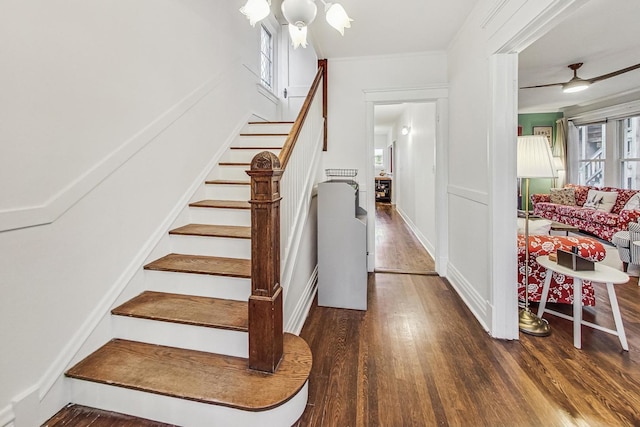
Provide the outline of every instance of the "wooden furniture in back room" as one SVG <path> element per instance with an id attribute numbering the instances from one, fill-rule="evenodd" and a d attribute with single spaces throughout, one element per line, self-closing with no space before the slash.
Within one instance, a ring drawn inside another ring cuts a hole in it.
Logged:
<path id="1" fill-rule="evenodd" d="M 387 176 L 375 176 L 375 182 L 376 202 L 383 202 L 390 203 L 391 201 L 392 182 L 392 178 Z"/>

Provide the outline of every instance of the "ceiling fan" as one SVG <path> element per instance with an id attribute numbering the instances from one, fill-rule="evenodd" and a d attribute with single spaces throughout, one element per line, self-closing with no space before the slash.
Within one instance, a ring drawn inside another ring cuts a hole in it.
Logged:
<path id="1" fill-rule="evenodd" d="M 638 64 L 589 79 L 583 79 L 577 76 L 577 71 L 584 63 L 575 63 L 568 66 L 574 73 L 573 77 L 570 81 L 563 83 L 555 83 L 531 86 L 523 87 L 520 89 L 537 88 L 555 86 L 562 86 L 563 92 L 568 93 L 577 92 L 586 89 L 593 83 L 620 75 L 627 72 L 640 68 L 640 64 Z"/>

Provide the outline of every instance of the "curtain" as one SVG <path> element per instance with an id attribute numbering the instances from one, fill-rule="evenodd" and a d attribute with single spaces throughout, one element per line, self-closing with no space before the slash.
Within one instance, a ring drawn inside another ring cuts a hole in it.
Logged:
<path id="1" fill-rule="evenodd" d="M 562 188 L 567 182 L 566 178 L 567 176 L 567 119 L 563 118 L 556 121 L 556 133 L 555 142 L 552 151 L 556 168 L 558 176 L 554 187 Z"/>
<path id="2" fill-rule="evenodd" d="M 579 164 L 577 160 L 580 158 L 578 150 L 579 150 L 578 139 L 578 130 L 571 120 L 567 122 L 566 157 L 566 174 L 567 182 L 578 184 L 579 182 L 578 178 L 579 172 Z"/>

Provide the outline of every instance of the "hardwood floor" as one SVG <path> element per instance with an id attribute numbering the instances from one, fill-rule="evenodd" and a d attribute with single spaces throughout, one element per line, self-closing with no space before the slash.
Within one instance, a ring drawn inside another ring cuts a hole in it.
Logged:
<path id="1" fill-rule="evenodd" d="M 630 350 L 622 351 L 618 338 L 603 332 L 583 327 L 582 351 L 573 347 L 571 322 L 547 314 L 552 330 L 551 336 L 545 338 L 521 335 L 519 341 L 503 341 L 490 338 L 447 281 L 439 277 L 407 274 L 370 274 L 367 312 L 313 306 L 301 335 L 310 345 L 315 360 L 309 382 L 309 399 L 307 409 L 296 426 L 511 426 L 640 426 L 640 289 L 637 278 L 616 287 Z M 605 288 L 596 284 L 597 303 L 595 311 L 586 308 L 584 318 L 611 327 L 613 323 Z M 400 245 L 393 256 L 414 256 Z"/>
<path id="2" fill-rule="evenodd" d="M 435 275 L 435 265 L 434 261 L 411 231 L 392 204 L 376 203 L 376 258 L 375 262 L 376 272 L 422 274 Z"/>

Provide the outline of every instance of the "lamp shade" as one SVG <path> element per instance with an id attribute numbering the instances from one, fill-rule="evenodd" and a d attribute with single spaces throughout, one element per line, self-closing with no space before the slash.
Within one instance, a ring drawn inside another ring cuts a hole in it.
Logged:
<path id="1" fill-rule="evenodd" d="M 247 0 L 247 3 L 239 11 L 246 16 L 249 20 L 251 26 L 255 26 L 255 23 L 267 17 L 270 13 L 270 3 L 266 0 Z"/>
<path id="2" fill-rule="evenodd" d="M 284 0 L 281 6 L 282 13 L 288 23 L 299 27 L 306 26 L 312 23 L 316 16 L 317 7 L 312 0 Z"/>
<path id="3" fill-rule="evenodd" d="M 344 28 L 350 28 L 351 26 L 350 22 L 354 20 L 350 19 L 342 5 L 338 4 L 327 3 L 325 7 L 326 16 L 326 20 L 329 24 L 343 35 L 344 35 Z"/>
<path id="4" fill-rule="evenodd" d="M 292 24 L 288 24 L 289 32 L 293 47 L 296 49 L 300 46 L 306 49 L 307 45 L 307 26 L 297 26 Z"/>
<path id="5" fill-rule="evenodd" d="M 564 93 L 572 93 L 579 92 L 588 88 L 591 84 L 589 81 L 581 79 L 577 77 L 573 77 L 568 83 L 563 84 L 562 88 Z"/>
<path id="6" fill-rule="evenodd" d="M 556 178 L 557 174 L 551 150 L 547 138 L 540 135 L 532 136 L 518 136 L 517 151 L 517 178 Z"/>

